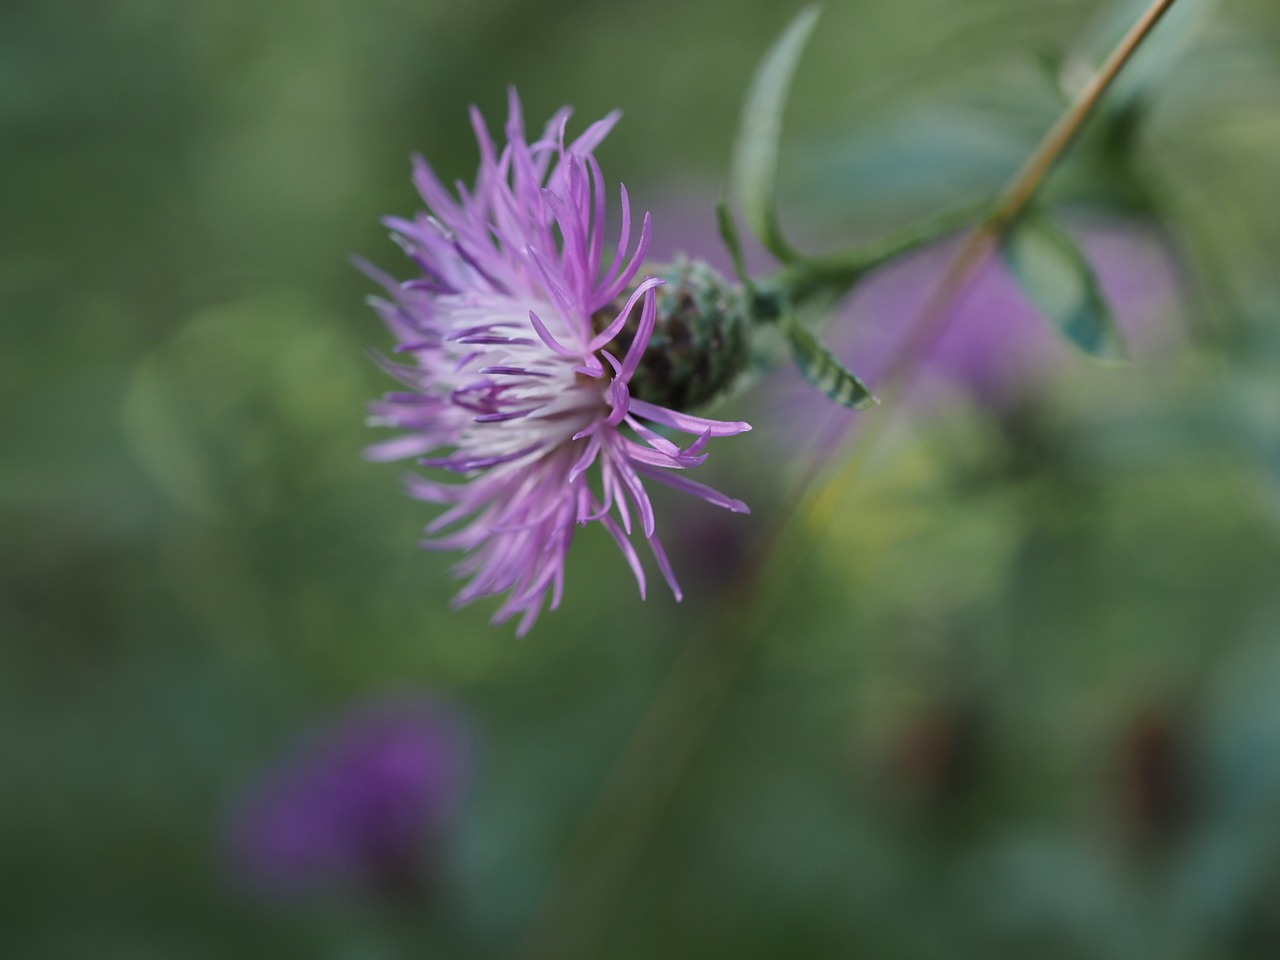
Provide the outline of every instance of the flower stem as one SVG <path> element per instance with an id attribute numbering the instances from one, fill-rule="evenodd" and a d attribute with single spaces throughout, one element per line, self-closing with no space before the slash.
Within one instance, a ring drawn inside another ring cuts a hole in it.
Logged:
<path id="1" fill-rule="evenodd" d="M 850 419 L 842 415 L 828 425 L 834 428 L 784 508 L 774 515 L 705 622 L 678 656 L 597 800 L 584 819 L 550 895 L 530 927 L 517 955 L 528 960 L 567 960 L 598 955 L 651 838 L 746 663 L 755 642 L 767 628 L 785 587 L 787 573 L 803 546 L 803 530 L 821 528 L 793 522 L 799 517 L 817 522 L 872 447 L 890 417 L 874 418 L 879 430 L 865 432 L 835 478 L 823 484 L 818 481 L 845 445 Z M 948 267 L 887 370 L 888 387 L 896 394 L 908 383 L 978 269 L 1035 194 L 1114 78 L 1175 0 L 1154 0 L 1016 173 L 986 217 L 972 230 Z"/>
<path id="2" fill-rule="evenodd" d="M 896 399 L 909 385 L 919 365 L 943 330 L 977 271 L 1030 202 L 1047 175 L 1059 161 L 1112 82 L 1176 0 L 1153 0 L 1052 126 L 1000 194 L 993 208 L 976 228 L 971 231 L 949 265 L 888 366 L 882 396 L 887 400 Z"/>
<path id="3" fill-rule="evenodd" d="M 1006 229 L 1026 206 L 1048 173 L 1063 154 L 1112 82 L 1176 0 L 1154 0 L 1117 45 L 1100 68 L 1093 74 L 1006 187 L 985 225 L 988 230 L 998 233 Z"/>
<path id="4" fill-rule="evenodd" d="M 793 305 L 801 306 L 811 298 L 837 299 L 843 296 L 865 275 L 885 263 L 937 240 L 988 214 L 992 207 L 991 200 L 976 204 L 970 204 L 943 211 L 915 222 L 895 232 L 876 239 L 847 252 L 804 258 L 761 280 L 762 289 L 780 291 Z"/>

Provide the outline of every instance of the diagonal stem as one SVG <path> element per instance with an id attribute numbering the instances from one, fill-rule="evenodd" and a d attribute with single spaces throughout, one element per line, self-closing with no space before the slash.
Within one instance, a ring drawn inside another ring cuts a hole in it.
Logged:
<path id="1" fill-rule="evenodd" d="M 1050 170 L 1057 164 L 1120 71 L 1176 0 L 1154 0 L 1086 83 L 1001 192 L 990 213 L 967 236 L 888 365 L 882 400 L 896 399 L 909 386 L 921 361 L 925 358 L 944 329 L 972 279 L 1008 229 L 1025 210 Z"/>
<path id="2" fill-rule="evenodd" d="M 1002 233 L 1026 206 L 1048 173 L 1061 157 L 1114 79 L 1176 0 L 1155 0 L 1146 9 L 1076 96 L 1058 120 L 1043 138 L 1006 187 L 985 226 L 992 232 Z"/>
<path id="3" fill-rule="evenodd" d="M 787 505 L 774 516 L 700 630 L 696 631 L 673 665 L 610 778 L 577 832 L 559 877 L 517 952 L 522 960 L 568 960 L 599 955 L 648 843 L 778 604 L 790 562 L 804 545 L 799 516 L 816 522 L 833 501 L 832 493 L 852 478 L 890 420 L 888 415 L 875 418 L 852 447 L 846 442 L 853 421 L 846 415 L 830 421 L 820 449 Z M 907 387 L 977 272 L 1009 226 L 1017 219 L 1077 134 L 1108 87 L 1175 0 L 1154 0 L 1037 146 L 1000 195 L 990 213 L 968 235 L 887 367 L 885 397 L 897 397 Z M 827 482 L 819 482 L 841 451 L 848 451 L 841 470 Z"/>

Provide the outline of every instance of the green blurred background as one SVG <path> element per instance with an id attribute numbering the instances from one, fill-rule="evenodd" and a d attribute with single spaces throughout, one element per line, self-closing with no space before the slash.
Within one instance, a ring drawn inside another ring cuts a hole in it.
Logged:
<path id="1" fill-rule="evenodd" d="M 407 273 L 378 217 L 416 211 L 407 158 L 421 150 L 447 181 L 471 178 L 477 160 L 465 108 L 475 102 L 497 127 L 515 83 L 533 125 L 567 102 L 582 124 L 620 106 L 626 117 L 598 154 L 642 209 L 670 210 L 709 238 L 712 197 L 723 180 L 741 98 L 756 61 L 795 9 L 755 0 L 630 3 L 400 0 L 5 0 L 0 15 L 0 957 L 508 957 L 538 913 L 572 838 L 667 669 L 698 629 L 746 544 L 790 492 L 799 424 L 770 419 L 769 389 L 719 411 L 763 423 L 752 435 L 719 443 L 701 477 L 756 508 L 748 520 L 665 497 L 658 504 L 689 599 L 642 601 L 609 538 L 588 529 L 571 553 L 566 603 L 523 641 L 487 624 L 493 604 L 450 612 L 452 560 L 414 548 L 429 511 L 401 494 L 397 468 L 364 463 L 364 404 L 390 386 L 366 353 L 387 343 L 350 252 Z M 1175 347 L 1124 369 L 1072 361 L 1012 410 L 958 401 L 918 411 L 853 482 L 834 488 L 827 522 L 812 530 L 708 739 L 657 819 L 594 956 L 627 957 L 1280 957 L 1280 94 L 1280 7 L 1271 0 L 1182 1 L 1204 16 L 1168 28 L 1176 64 L 1150 60 L 1052 183 L 1051 201 L 1159 230 L 1181 277 Z M 831 0 L 796 81 L 783 154 L 784 218 L 813 243 L 849 243 L 1000 186 L 1062 106 L 1046 65 L 1105 47 L 1110 0 Z M 263 904 L 226 874 L 219 843 L 228 805 L 304 731 L 362 700 L 423 689 L 462 705 L 477 729 L 477 772 L 460 822 L 438 851 L 431 902 L 412 912 L 339 896 Z"/>

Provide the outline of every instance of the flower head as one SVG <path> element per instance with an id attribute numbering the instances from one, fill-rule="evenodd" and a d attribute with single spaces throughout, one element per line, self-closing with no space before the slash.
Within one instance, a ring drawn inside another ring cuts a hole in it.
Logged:
<path id="1" fill-rule="evenodd" d="M 470 764 L 469 736 L 459 714 L 428 698 L 405 698 L 369 704 L 338 720 L 253 785 L 235 811 L 227 833 L 227 850 L 231 865 L 248 886 L 271 895 L 294 895 L 322 887 L 364 888 L 383 893 L 410 893 L 422 880 L 424 848 L 438 840 L 458 811 Z"/>
<path id="2" fill-rule="evenodd" d="M 606 187 L 593 151 L 619 119 L 616 112 L 591 125 L 575 141 L 566 142 L 567 107 L 554 116 L 539 139 L 527 143 L 518 98 L 511 92 L 506 146 L 497 150 L 477 110 L 471 114 L 482 157 L 475 187 L 450 194 L 423 160 L 415 160 L 415 183 L 430 210 L 411 220 L 391 218 L 385 221 L 422 275 L 401 284 L 369 267 L 391 298 L 373 301 L 410 362 L 383 365 L 409 389 L 387 395 L 373 406 L 373 423 L 409 432 L 369 449 L 372 460 L 420 457 L 419 463 L 456 474 L 454 483 L 412 475 L 406 483 L 411 496 L 450 507 L 427 526 L 426 548 L 470 551 L 457 570 L 471 579 L 457 597 L 458 605 L 488 595 L 508 594 L 494 622 L 520 614 L 520 635 L 530 629 L 548 598 L 554 610 L 562 597 L 565 555 L 578 526 L 597 521 L 614 537 L 645 594 L 645 573 L 631 540 L 634 519 L 677 598 L 681 594 L 658 536 L 645 481 L 663 483 L 733 511 L 746 513 L 746 506 L 680 474 L 703 463 L 710 438 L 748 431 L 748 423 L 709 420 L 632 396 L 629 386 L 651 343 L 658 320 L 656 277 L 637 279 L 650 242 L 651 222 L 646 214 L 631 252 L 632 217 L 626 189 L 621 189 L 621 236 L 605 258 Z M 694 435 L 683 448 L 656 430 L 655 426 Z M 618 339 L 637 310 L 629 337 Z"/>

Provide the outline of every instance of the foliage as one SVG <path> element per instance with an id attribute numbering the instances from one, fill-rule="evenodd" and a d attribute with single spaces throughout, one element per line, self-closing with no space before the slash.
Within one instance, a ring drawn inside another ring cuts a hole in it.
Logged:
<path id="1" fill-rule="evenodd" d="M 757 429 L 709 471 L 758 508 L 742 529 L 667 502 L 673 560 L 691 571 L 684 607 L 660 597 L 641 605 L 609 538 L 586 536 L 569 562 L 566 607 L 522 641 L 487 626 L 488 609 L 448 612 L 450 561 L 407 546 L 426 518 L 386 473 L 363 464 L 363 401 L 384 385 L 360 349 L 381 337 L 347 253 L 389 250 L 375 213 L 414 203 L 404 184 L 411 152 L 427 150 L 446 178 L 470 180 L 476 158 L 458 131 L 468 98 L 496 117 L 512 81 L 538 117 L 571 100 L 585 117 L 628 111 L 603 158 L 662 232 L 675 180 L 719 183 L 753 64 L 786 19 L 774 4 L 721 0 L 625 4 L 214 2 L 11 3 L 0 9 L 0 331 L 0 757 L 0 955 L 18 957 L 509 957 L 545 898 L 573 835 L 666 673 L 779 502 L 818 410 L 786 371 L 733 404 Z M 600 956 L 619 957 L 1269 958 L 1280 950 L 1277 719 L 1280 551 L 1279 289 L 1280 13 L 1271 0 L 1216 5 L 1204 28 L 1086 132 L 1043 199 L 1077 238 L 1101 217 L 1143 216 L 1181 276 L 1178 311 L 1156 311 L 1157 338 L 1140 338 L 1115 306 L 1134 362 L 1099 366 L 1065 350 L 1002 404 L 948 386 L 943 403 L 912 405 L 854 484 L 833 483 L 724 709 L 638 860 Z M 990 197 L 1060 110 L 1068 69 L 1046 79 L 1033 52 L 1065 65 L 1099 2 L 870 0 L 827 5 L 795 81 L 779 163 L 789 226 L 806 249 L 839 249 L 888 235 L 940 208 Z M 308 730 L 370 698 L 426 689 L 466 708 L 477 740 L 475 779 L 454 832 L 436 851 L 429 907 L 336 898 L 265 904 L 236 886 L 220 858 L 225 817 L 246 783 Z M 823 333 L 841 363 L 860 359 L 838 348 L 843 313 Z M 699 214 L 712 231 L 714 190 Z"/>

